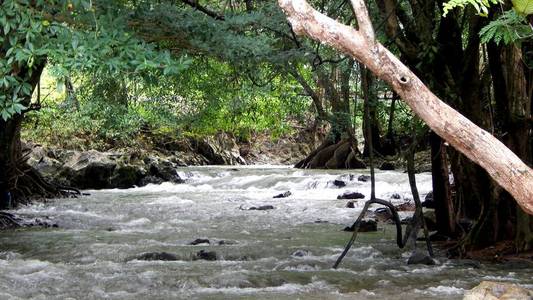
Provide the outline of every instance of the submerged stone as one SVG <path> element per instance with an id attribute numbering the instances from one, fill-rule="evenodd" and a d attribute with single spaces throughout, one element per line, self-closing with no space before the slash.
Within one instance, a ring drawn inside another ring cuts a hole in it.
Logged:
<path id="1" fill-rule="evenodd" d="M 153 261 L 157 260 L 166 261 L 174 261 L 178 260 L 177 256 L 173 254 L 165 252 L 150 252 L 148 253 L 144 253 L 136 257 L 136 259 L 140 260 Z"/>
<path id="2" fill-rule="evenodd" d="M 197 239 L 189 243 L 189 245 L 193 245 L 206 244 L 210 244 L 210 243 L 209 239 Z"/>
<path id="3" fill-rule="evenodd" d="M 211 251 L 201 250 L 199 252 L 198 251 L 193 259 L 194 260 L 204 260 L 213 261 L 217 260 L 217 255 L 215 251 Z"/>
<path id="4" fill-rule="evenodd" d="M 310 255 L 310 251 L 306 250 L 298 249 L 300 250 L 297 250 L 290 255 L 296 257 L 301 257 L 308 256 Z"/>
<path id="5" fill-rule="evenodd" d="M 270 210 L 274 209 L 274 206 L 270 205 L 263 205 L 265 206 L 254 207 L 250 207 L 249 210 Z"/>

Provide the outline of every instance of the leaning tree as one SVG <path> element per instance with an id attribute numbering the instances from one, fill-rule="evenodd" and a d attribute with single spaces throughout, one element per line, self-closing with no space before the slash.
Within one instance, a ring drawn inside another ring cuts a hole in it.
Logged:
<path id="1" fill-rule="evenodd" d="M 341 51 L 350 55 L 365 65 L 379 78 L 389 84 L 394 90 L 431 129 L 456 149 L 484 169 L 495 181 L 512 195 L 520 207 L 529 214 L 533 214 L 533 172 L 520 158 L 495 137 L 472 122 L 434 95 L 422 81 L 397 58 L 380 43 L 376 40 L 371 22 L 363 0 L 351 0 L 358 25 L 357 29 L 344 25 L 320 13 L 303 0 L 278 0 L 279 4 L 285 12 L 295 32 L 323 42 Z"/>

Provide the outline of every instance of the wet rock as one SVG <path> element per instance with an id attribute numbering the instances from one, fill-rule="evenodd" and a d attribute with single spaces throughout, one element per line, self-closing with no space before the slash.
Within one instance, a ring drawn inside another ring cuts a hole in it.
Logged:
<path id="1" fill-rule="evenodd" d="M 286 192 L 273 196 L 273 198 L 286 198 L 292 195 L 292 194 L 290 191 L 286 191 Z"/>
<path id="2" fill-rule="evenodd" d="M 274 209 L 274 206 L 270 205 L 263 205 L 265 206 L 254 207 L 250 207 L 249 210 L 270 210 Z"/>
<path id="3" fill-rule="evenodd" d="M 395 166 L 394 163 L 390 162 L 383 162 L 379 168 L 381 170 L 395 170 Z"/>
<path id="4" fill-rule="evenodd" d="M 197 239 L 189 243 L 189 245 L 193 245 L 206 244 L 210 244 L 210 243 L 209 239 Z"/>
<path id="5" fill-rule="evenodd" d="M 417 264 L 431 265 L 435 265 L 436 264 L 434 260 L 428 255 L 420 251 L 414 251 L 409 258 L 407 262 L 408 265 Z"/>
<path id="6" fill-rule="evenodd" d="M 349 208 L 355 208 L 355 204 L 354 201 L 349 201 L 348 203 L 347 201 L 346 207 Z"/>
<path id="7" fill-rule="evenodd" d="M 503 282 L 482 281 L 479 285 L 470 290 L 465 293 L 463 300 L 497 300 L 499 299 L 504 300 L 504 299 L 529 300 L 533 298 L 533 290 L 527 289 L 511 283 Z"/>
<path id="8" fill-rule="evenodd" d="M 366 182 L 371 180 L 371 176 L 367 175 L 360 175 L 357 180 L 361 182 Z"/>
<path id="9" fill-rule="evenodd" d="M 333 179 L 332 184 L 335 186 L 339 188 L 345 187 L 346 186 L 346 182 L 345 182 L 341 180 L 334 180 Z"/>
<path id="10" fill-rule="evenodd" d="M 372 219 L 363 219 L 360 224 L 359 227 L 358 232 L 373 232 L 377 231 L 377 221 Z M 352 225 L 353 226 L 348 226 L 344 228 L 344 231 L 353 232 L 354 230 L 354 226 Z"/>
<path id="11" fill-rule="evenodd" d="M 392 194 L 390 198 L 393 199 L 401 199 L 401 195 L 397 193 L 393 193 L 395 194 Z"/>
<path id="12" fill-rule="evenodd" d="M 291 254 L 291 256 L 296 257 L 301 257 L 308 256 L 310 255 L 310 251 L 306 250 L 302 250 L 300 249 L 298 250 L 297 250 Z"/>
<path id="13" fill-rule="evenodd" d="M 143 177 L 138 183 L 139 186 L 145 186 L 149 184 L 160 184 L 164 182 L 164 180 L 156 176 L 150 175 Z"/>
<path id="14" fill-rule="evenodd" d="M 193 259 L 194 260 L 204 260 L 213 261 L 217 260 L 217 256 L 216 252 L 212 251 L 200 250 L 200 251 L 196 253 Z"/>
<path id="15" fill-rule="evenodd" d="M 165 252 L 151 252 L 147 253 L 144 253 L 136 257 L 137 260 L 156 261 L 156 260 L 165 261 L 174 261 L 178 260 L 177 256 L 173 254 Z"/>
<path id="16" fill-rule="evenodd" d="M 149 171 L 150 175 L 160 178 L 165 181 L 176 183 L 184 183 L 184 180 L 180 178 L 178 174 L 176 169 L 176 165 L 171 162 L 167 160 L 158 160 L 155 162 L 151 163 L 149 167 Z"/>
<path id="17" fill-rule="evenodd" d="M 429 208 L 435 208 L 435 203 L 433 199 L 433 192 L 429 192 L 425 197 L 424 201 L 422 203 L 422 207 Z"/>
<path id="18" fill-rule="evenodd" d="M 138 184 L 141 179 L 145 175 L 141 168 L 137 166 L 129 165 L 123 165 L 121 166 L 117 166 L 114 171 L 110 180 L 110 186 L 123 189 L 131 188 Z"/>
<path id="19" fill-rule="evenodd" d="M 342 194 L 337 196 L 337 199 L 364 199 L 365 197 L 366 196 L 361 193 L 357 192 L 346 192 Z"/>

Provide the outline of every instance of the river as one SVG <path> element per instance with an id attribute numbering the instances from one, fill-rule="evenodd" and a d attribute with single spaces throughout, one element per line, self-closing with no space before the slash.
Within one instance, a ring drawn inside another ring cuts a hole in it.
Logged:
<path id="1" fill-rule="evenodd" d="M 27 228 L 0 232 L 0 299 L 299 299 L 461 299 L 464 292 L 484 280 L 508 281 L 532 287 L 533 270 L 498 265 L 451 261 L 439 255 L 435 266 L 405 264 L 410 252 L 398 249 L 394 240 L 394 227 L 380 224 L 377 232 L 361 234 L 337 271 L 331 268 L 351 234 L 341 230 L 356 218 L 365 201 L 359 200 L 354 208 L 345 208 L 347 200 L 336 200 L 337 196 L 346 191 L 357 191 L 369 196 L 371 183 L 358 181 L 357 177 L 366 171 L 301 170 L 276 166 L 250 167 L 190 167 L 177 170 L 187 183 L 177 185 L 168 183 L 124 190 L 87 191 L 92 195 L 76 199 L 59 199 L 23 207 L 13 212 L 29 218 L 47 218 L 59 228 Z M 403 198 L 391 201 L 401 203 L 411 197 L 406 173 L 394 171 L 377 171 L 377 196 L 388 200 L 395 192 Z M 164 252 L 175 254 L 177 261 L 148 261 L 135 259 L 144 252 Z M 431 174 L 417 174 L 418 187 L 423 197 L 431 190 Z M 199 250 L 216 251 L 217 261 L 192 260 Z M 188 245 L 197 238 L 209 239 L 210 244 Z M 273 196 L 291 190 L 292 196 L 275 200 Z M 344 180 L 348 186 L 340 188 L 331 183 L 336 179 Z M 247 210 L 264 205 L 275 206 L 270 210 Z"/>

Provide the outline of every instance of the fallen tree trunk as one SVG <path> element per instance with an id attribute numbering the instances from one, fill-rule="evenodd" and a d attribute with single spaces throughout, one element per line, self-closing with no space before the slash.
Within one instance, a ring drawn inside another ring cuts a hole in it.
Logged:
<path id="1" fill-rule="evenodd" d="M 533 173 L 530 167 L 523 162 L 499 140 L 486 131 L 479 127 L 434 95 L 413 72 L 408 69 L 403 63 L 375 39 L 371 22 L 363 0 L 351 0 L 359 27 L 358 30 L 340 23 L 320 13 L 313 8 L 305 0 L 277 0 L 280 6 L 286 14 L 295 32 L 325 43 L 351 56 L 367 66 L 376 76 L 390 85 L 394 90 L 429 127 L 456 149 L 486 170 L 495 181 L 511 194 L 524 211 L 533 215 Z"/>

